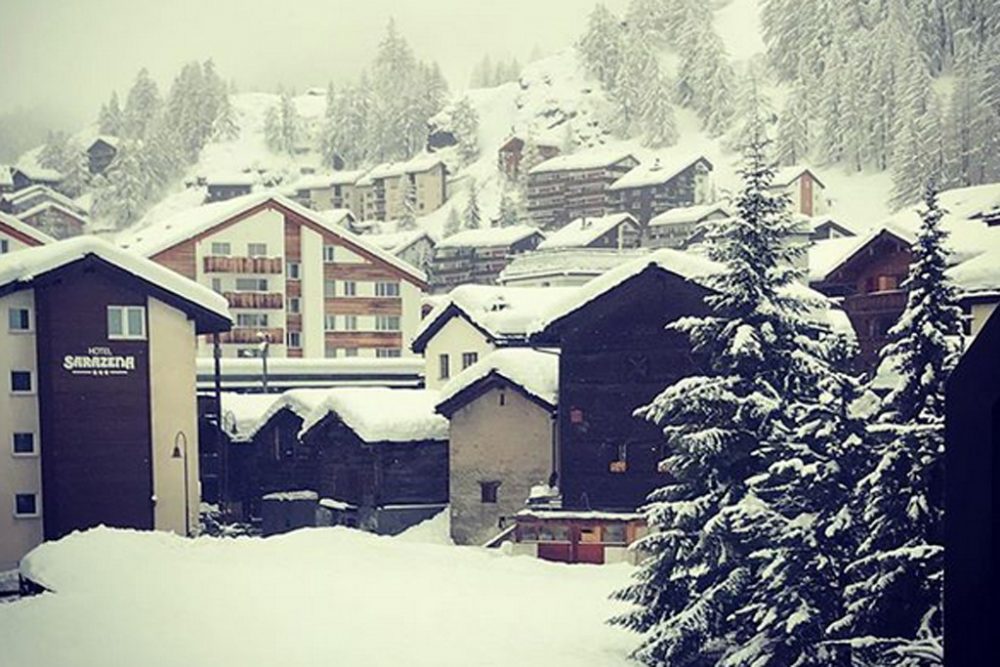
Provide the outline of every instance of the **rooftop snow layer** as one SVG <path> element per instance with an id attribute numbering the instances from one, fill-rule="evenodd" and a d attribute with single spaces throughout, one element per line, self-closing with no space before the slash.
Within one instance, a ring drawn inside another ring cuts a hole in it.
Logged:
<path id="1" fill-rule="evenodd" d="M 632 151 L 618 146 L 608 147 L 603 146 L 567 155 L 561 155 L 542 162 L 531 169 L 529 173 L 534 174 L 547 173 L 561 171 L 572 171 L 598 169 L 620 162 L 628 158 L 634 158 Z"/>
<path id="2" fill-rule="evenodd" d="M 800 177 L 805 172 L 809 172 L 821 187 L 825 187 L 816 174 L 815 170 L 807 166 L 801 165 L 795 165 L 778 169 L 773 176 L 772 187 L 781 187 L 789 185 Z"/>
<path id="3" fill-rule="evenodd" d="M 417 241 L 424 237 L 429 237 L 429 234 L 423 230 L 412 230 L 408 231 L 399 231 L 390 233 L 372 234 L 366 234 L 362 235 L 363 239 L 379 247 L 388 252 L 395 254 L 407 248 Z"/>
<path id="4" fill-rule="evenodd" d="M 521 279 L 576 275 L 594 277 L 622 264 L 633 260 L 650 252 L 648 248 L 623 249 L 601 248 L 571 248 L 523 253 L 514 257 L 507 265 L 498 278 L 499 282 L 503 283 Z"/>
<path id="5" fill-rule="evenodd" d="M 863 235 L 822 240 L 817 241 L 808 249 L 809 277 L 809 282 L 816 282 L 824 280 L 854 254 L 883 232 L 887 231 L 899 237 L 908 243 L 912 243 L 916 239 L 910 231 L 893 224 L 887 224 L 873 228 Z"/>
<path id="6" fill-rule="evenodd" d="M 499 375 L 531 395 L 554 407 L 558 401 L 558 380 L 559 354 L 552 352 L 544 352 L 529 348 L 502 348 L 492 352 L 451 379 L 441 390 L 438 405 L 445 403 L 470 386 L 492 374 Z"/>
<path id="7" fill-rule="evenodd" d="M 608 187 L 611 191 L 665 184 L 699 161 L 708 160 L 702 155 L 691 155 L 682 157 L 670 157 L 660 156 L 637 166 L 632 169 Z"/>
<path id="8" fill-rule="evenodd" d="M 44 211 L 53 208 L 72 218 L 79 220 L 83 223 L 87 223 L 87 218 L 78 211 L 75 206 L 72 208 L 67 207 L 56 201 L 44 201 L 16 215 L 23 219 L 27 219 Z"/>
<path id="9" fill-rule="evenodd" d="M 0 285 L 29 281 L 41 275 L 91 255 L 98 257 L 141 279 L 170 292 L 227 320 L 232 321 L 227 300 L 222 295 L 163 266 L 134 253 L 121 249 L 102 239 L 92 236 L 79 236 L 37 247 L 26 249 L 0 256 Z"/>
<path id="10" fill-rule="evenodd" d="M 54 243 L 56 240 L 35 227 L 24 222 L 16 217 L 0 211 L 0 224 L 5 225 L 18 232 L 36 240 L 43 244 Z"/>
<path id="11" fill-rule="evenodd" d="M 725 218 L 731 215 L 722 204 L 704 204 L 694 206 L 670 209 L 652 218 L 648 224 L 652 226 L 692 223 L 698 222 L 717 212 L 721 213 Z"/>
<path id="12" fill-rule="evenodd" d="M 961 292 L 965 294 L 1000 292 L 1000 241 L 979 255 L 954 267 L 949 270 L 949 275 Z M 994 239 L 999 241 L 1000 230 L 991 230 L 990 234 Z"/>
<path id="13" fill-rule="evenodd" d="M 537 246 L 537 250 L 547 250 L 561 248 L 584 248 L 624 222 L 631 221 L 634 225 L 637 224 L 633 216 L 627 213 L 614 213 L 606 216 L 587 218 L 577 218 L 551 234 Z"/>
<path id="14" fill-rule="evenodd" d="M 234 442 L 247 440 L 254 431 L 261 418 L 280 397 L 276 394 L 221 392 L 223 420 L 223 427 Z"/>
<path id="15" fill-rule="evenodd" d="M 375 166 L 356 181 L 358 185 L 370 185 L 376 180 L 409 174 L 425 172 L 442 163 L 441 157 L 431 153 L 423 153 L 405 161 L 385 163 Z"/>
<path id="16" fill-rule="evenodd" d="M 394 389 L 382 387 L 337 387 L 326 391 L 323 399 L 304 421 L 300 433 L 301 437 L 332 412 L 365 442 L 407 442 L 448 439 L 448 421 L 434 411 L 439 399 L 437 391 L 425 389 Z"/>
<path id="17" fill-rule="evenodd" d="M 73 209 L 81 208 L 77 202 L 46 185 L 42 184 L 36 184 L 17 191 L 3 195 L 4 199 L 16 206 L 25 200 L 38 195 L 59 203 L 68 208 Z"/>
<path id="18" fill-rule="evenodd" d="M 279 395 L 273 395 L 273 400 L 267 408 L 259 417 L 253 426 L 245 432 L 244 439 L 249 441 L 278 413 L 286 409 L 304 420 L 323 402 L 330 390 L 325 388 L 302 388 L 288 390 Z"/>
<path id="19" fill-rule="evenodd" d="M 35 165 L 21 164 L 17 164 L 14 169 L 21 172 L 30 180 L 44 182 L 57 182 L 62 180 L 62 174 L 56 170 Z"/>
<path id="20" fill-rule="evenodd" d="M 526 225 L 516 225 L 507 227 L 495 227 L 475 229 L 461 231 L 445 238 L 437 246 L 443 248 L 468 247 L 491 247 L 510 246 L 537 233 L 542 234 L 539 229 Z"/>

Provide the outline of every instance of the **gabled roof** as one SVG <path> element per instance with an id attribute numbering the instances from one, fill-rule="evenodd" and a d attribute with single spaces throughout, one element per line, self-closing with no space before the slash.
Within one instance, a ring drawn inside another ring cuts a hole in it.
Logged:
<path id="1" fill-rule="evenodd" d="M 536 320 L 554 303 L 575 291 L 575 287 L 510 287 L 468 284 L 456 287 L 438 303 L 422 322 L 411 345 L 415 352 L 423 352 L 429 340 L 452 318 L 461 317 L 482 333 L 484 337 L 494 343 L 509 344 L 523 341 Z"/>
<path id="2" fill-rule="evenodd" d="M 630 159 L 637 162 L 631 151 L 623 148 L 616 148 L 600 147 L 571 154 L 557 156 L 542 162 L 530 169 L 529 174 L 538 174 L 562 171 L 573 171 L 599 169 Z"/>
<path id="3" fill-rule="evenodd" d="M 437 244 L 439 248 L 456 248 L 467 247 L 472 248 L 505 247 L 513 245 L 534 235 L 545 235 L 538 229 L 525 224 L 506 227 L 495 227 L 475 229 L 461 231 L 445 238 Z"/>
<path id="4" fill-rule="evenodd" d="M 981 254 L 949 269 L 948 274 L 963 295 L 995 295 L 1000 296 L 1000 244 L 986 250 Z"/>
<path id="5" fill-rule="evenodd" d="M 775 171 L 772 183 L 772 187 L 783 187 L 788 185 L 795 181 L 804 173 L 808 173 L 817 184 L 824 188 L 826 187 L 810 167 L 801 165 L 795 165 L 781 168 Z"/>
<path id="6" fill-rule="evenodd" d="M 718 212 L 723 217 L 731 216 L 723 204 L 704 204 L 694 206 L 670 209 L 653 217 L 649 222 L 649 226 L 697 223 Z"/>
<path id="7" fill-rule="evenodd" d="M 391 442 L 395 443 L 429 441 L 444 441 L 448 439 L 448 421 L 434 411 L 439 400 L 437 391 L 425 389 L 394 389 L 383 387 L 337 387 L 327 390 L 321 403 L 313 409 L 305 420 L 299 433 L 299 438 L 305 438 L 312 429 L 329 417 L 335 417 L 354 432 L 360 439 L 368 443 Z"/>
<path id="8" fill-rule="evenodd" d="M 559 248 L 585 248 L 606 234 L 621 225 L 628 224 L 638 227 L 638 223 L 633 216 L 628 213 L 613 213 L 605 216 L 589 218 L 577 218 L 550 235 L 537 246 L 537 250 L 547 250 Z"/>
<path id="9" fill-rule="evenodd" d="M 607 248 L 570 248 L 563 249 L 539 251 L 517 254 L 506 266 L 498 278 L 498 283 L 507 284 L 520 280 L 541 279 L 548 277 L 573 276 L 591 278 L 598 276 L 617 266 L 633 260 L 650 252 L 649 248 L 631 248 L 627 249 Z"/>
<path id="10" fill-rule="evenodd" d="M 400 176 L 406 174 L 424 173 L 444 163 L 440 157 L 431 153 L 421 153 L 406 161 L 385 163 L 375 166 L 356 181 L 357 185 L 369 185 L 380 179 Z"/>
<path id="11" fill-rule="evenodd" d="M 363 239 L 375 245 L 392 254 L 397 255 L 421 240 L 427 238 L 432 245 L 435 243 L 433 238 L 427 231 L 420 229 L 415 230 L 379 234 L 366 234 L 362 235 Z"/>
<path id="12" fill-rule="evenodd" d="M 816 216 L 809 219 L 810 230 L 814 231 L 822 227 L 827 226 L 833 227 L 846 236 L 856 236 L 857 234 L 852 228 L 828 215 Z"/>
<path id="13" fill-rule="evenodd" d="M 77 211 L 75 207 L 71 209 L 55 201 L 44 201 L 17 215 L 25 221 L 51 208 L 55 209 L 76 220 L 82 225 L 87 224 L 88 219 Z"/>
<path id="14" fill-rule="evenodd" d="M 44 197 L 49 200 L 59 203 L 65 207 L 81 213 L 85 212 L 81 206 L 72 199 L 44 184 L 35 184 L 14 192 L 6 194 L 2 197 L 13 206 L 18 206 L 26 200 L 37 196 Z"/>
<path id="15" fill-rule="evenodd" d="M 120 142 L 119 138 L 111 135 L 97 135 L 88 145 L 87 150 L 88 152 L 94 148 L 97 144 L 102 143 L 116 149 L 118 148 Z"/>
<path id="16" fill-rule="evenodd" d="M 73 238 L 15 252 L 0 256 L 0 294 L 31 288 L 35 281 L 50 273 L 81 261 L 95 262 L 130 275 L 144 283 L 152 293 L 189 313 L 195 320 L 198 333 L 228 330 L 232 322 L 228 303 L 222 295 L 148 259 L 121 249 L 102 239 L 92 236 L 80 236 Z"/>
<path id="17" fill-rule="evenodd" d="M 608 191 L 612 191 L 666 184 L 688 169 L 701 163 L 708 171 L 713 169 L 712 163 L 702 155 L 677 157 L 671 156 L 657 157 L 651 161 L 636 166 L 609 186 Z"/>
<path id="18" fill-rule="evenodd" d="M 293 216 L 304 224 L 338 237 L 350 249 L 392 266 L 413 282 L 422 285 L 426 282 L 426 275 L 403 260 L 381 249 L 318 213 L 274 192 L 251 194 L 216 203 L 196 207 L 137 229 L 127 230 L 117 238 L 119 245 L 150 258 L 181 243 L 208 233 L 224 225 L 232 224 L 261 210 L 272 208 Z"/>
<path id="19" fill-rule="evenodd" d="M 553 411 L 558 404 L 558 380 L 559 354 L 553 351 L 541 351 L 529 348 L 504 348 L 492 352 L 451 379 L 440 392 L 440 398 L 436 408 L 439 413 L 449 417 L 465 404 L 481 395 L 490 388 L 500 383 L 513 387 L 546 410 Z"/>
<path id="20" fill-rule="evenodd" d="M 61 181 L 63 177 L 59 172 L 55 170 L 32 165 L 17 165 L 12 169 L 12 174 L 19 172 L 30 180 L 40 182 L 53 183 L 57 183 Z"/>
<path id="21" fill-rule="evenodd" d="M 55 242 L 57 240 L 33 226 L 28 224 L 13 216 L 0 211 L 0 231 L 7 231 L 9 235 L 19 238 L 21 241 L 30 245 L 42 245 Z"/>
<path id="22" fill-rule="evenodd" d="M 808 249 L 809 275 L 809 282 L 821 282 L 826 280 L 835 272 L 847 264 L 865 248 L 877 239 L 888 237 L 894 238 L 907 245 L 911 245 L 915 240 L 915 236 L 911 233 L 894 225 L 887 224 L 883 226 L 873 228 L 863 235 L 817 241 Z"/>
<path id="23" fill-rule="evenodd" d="M 301 388 L 288 390 L 279 395 L 271 395 L 272 399 L 265 410 L 257 417 L 250 428 L 246 428 L 242 435 L 242 440 L 251 440 L 274 418 L 281 413 L 287 411 L 297 416 L 303 421 L 323 402 L 330 390 L 323 388 Z"/>

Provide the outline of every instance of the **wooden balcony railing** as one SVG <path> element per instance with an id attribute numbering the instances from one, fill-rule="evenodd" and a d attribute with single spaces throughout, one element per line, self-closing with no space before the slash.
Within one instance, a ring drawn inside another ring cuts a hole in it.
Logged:
<path id="1" fill-rule="evenodd" d="M 282 270 L 282 259 L 278 257 L 251 257 L 213 256 L 204 256 L 204 272 L 209 273 L 231 273 L 254 274 L 280 274 Z"/>
<path id="2" fill-rule="evenodd" d="M 285 344 L 284 332 L 283 328 L 234 327 L 231 331 L 220 334 L 220 342 L 225 343 L 248 344 L 255 344 L 263 342 L 265 335 L 272 344 Z"/>
<path id="3" fill-rule="evenodd" d="M 231 307 L 236 308 L 271 309 L 282 309 L 284 305 L 284 299 L 282 293 L 258 292 L 225 292 L 224 295 Z"/>
<path id="4" fill-rule="evenodd" d="M 893 291 L 874 292 L 863 294 L 858 294 L 845 297 L 843 301 L 844 310 L 848 313 L 900 313 L 905 307 L 908 293 L 904 290 L 891 290 Z"/>

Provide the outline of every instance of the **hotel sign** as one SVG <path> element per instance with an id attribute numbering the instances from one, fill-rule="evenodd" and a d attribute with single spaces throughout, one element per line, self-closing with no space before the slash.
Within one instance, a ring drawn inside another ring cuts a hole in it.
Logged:
<path id="1" fill-rule="evenodd" d="M 63 369 L 74 375 L 81 376 L 125 376 L 136 369 L 135 355 L 115 355 L 109 346 L 94 346 L 88 348 L 85 354 L 63 356 Z"/>

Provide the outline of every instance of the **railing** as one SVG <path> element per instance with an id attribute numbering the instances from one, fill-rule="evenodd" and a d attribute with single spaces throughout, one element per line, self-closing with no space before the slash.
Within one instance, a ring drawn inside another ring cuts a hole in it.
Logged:
<path id="1" fill-rule="evenodd" d="M 228 332 L 224 332 L 220 334 L 220 343 L 226 343 L 247 344 L 264 342 L 265 338 L 273 344 L 283 345 L 285 341 L 283 328 L 247 327 L 237 327 Z"/>
<path id="2" fill-rule="evenodd" d="M 245 257 L 223 256 L 204 256 L 204 272 L 209 273 L 232 273 L 255 274 L 282 274 L 282 259 L 278 257 Z"/>
<path id="3" fill-rule="evenodd" d="M 258 292 L 225 292 L 224 295 L 231 307 L 238 308 L 269 309 L 279 309 L 283 308 L 284 300 L 282 293 Z"/>
<path id="4" fill-rule="evenodd" d="M 887 291 L 858 294 L 845 297 L 843 302 L 844 310 L 849 313 L 872 313 L 892 311 L 902 311 L 906 306 L 907 293 L 904 289 Z"/>

